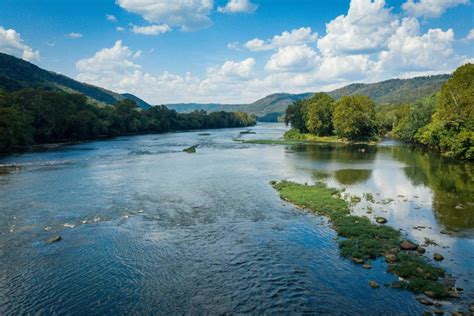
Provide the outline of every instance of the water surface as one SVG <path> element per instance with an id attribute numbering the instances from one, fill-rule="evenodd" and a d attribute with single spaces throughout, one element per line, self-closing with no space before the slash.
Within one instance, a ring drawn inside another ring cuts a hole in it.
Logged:
<path id="1" fill-rule="evenodd" d="M 447 258 L 440 264 L 456 277 L 458 286 L 465 288 L 463 301 L 472 300 L 474 272 L 474 213 L 472 165 L 444 160 L 437 156 L 389 141 L 375 147 L 307 146 L 277 146 L 242 144 L 233 138 L 280 138 L 286 128 L 280 124 L 260 124 L 252 129 L 256 134 L 239 134 L 245 129 L 227 129 L 115 138 L 111 140 L 85 143 L 48 151 L 9 156 L 0 160 L 0 314 L 168 314 L 185 313 L 200 314 L 233 313 L 274 314 L 313 312 L 335 314 L 420 314 L 424 309 L 410 292 L 382 287 L 373 291 L 367 282 L 374 279 L 381 285 L 397 278 L 387 273 L 384 262 L 376 261 L 372 270 L 366 270 L 340 257 L 334 232 L 324 217 L 309 214 L 281 201 L 269 184 L 271 180 L 285 179 L 310 183 L 322 180 L 335 187 L 345 188 L 346 197 L 361 196 L 362 201 L 354 205 L 354 212 L 371 217 L 384 216 L 392 226 L 402 229 L 411 238 L 423 243 L 425 237 L 434 240 L 439 246 L 429 246 L 427 256 L 439 251 Z M 196 155 L 184 153 L 182 149 L 199 143 Z M 59 243 L 49 244 L 45 241 L 58 233 L 64 238 Z M 199 136 L 208 131 L 211 136 Z"/>

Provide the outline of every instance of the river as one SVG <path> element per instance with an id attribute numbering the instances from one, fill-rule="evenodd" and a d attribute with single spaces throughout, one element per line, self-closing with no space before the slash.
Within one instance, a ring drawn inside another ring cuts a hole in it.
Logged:
<path id="1" fill-rule="evenodd" d="M 438 251 L 446 258 L 439 264 L 456 278 L 456 286 L 464 288 L 462 302 L 474 301 L 474 165 L 444 159 L 432 152 L 426 152 L 388 139 L 375 146 L 331 146 L 299 145 L 293 146 L 244 144 L 234 139 L 277 139 L 287 130 L 283 124 L 261 123 L 249 129 L 257 134 L 240 134 L 244 129 L 225 129 L 124 137 L 78 144 L 46 151 L 0 157 L 0 315 L 33 314 L 112 315 L 251 313 L 280 314 L 297 313 L 417 315 L 425 310 L 412 293 L 383 286 L 374 290 L 367 284 L 370 279 L 382 285 L 397 279 L 386 271 L 386 264 L 378 259 L 370 271 L 340 257 L 335 234 L 326 218 L 305 212 L 283 202 L 269 184 L 271 180 L 287 179 L 303 183 L 325 182 L 333 187 L 344 188 L 346 197 L 358 196 L 362 201 L 353 205 L 354 213 L 371 217 L 384 216 L 391 226 L 401 229 L 409 237 L 423 245 L 427 237 L 438 245 L 427 246 L 426 257 Z M 182 152 L 183 148 L 199 144 L 195 155 Z M 62 235 L 62 241 L 51 244 L 45 241 L 55 235 Z"/>

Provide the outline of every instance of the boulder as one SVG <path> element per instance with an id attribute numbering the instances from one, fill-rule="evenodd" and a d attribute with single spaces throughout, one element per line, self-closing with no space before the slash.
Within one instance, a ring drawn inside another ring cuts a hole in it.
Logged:
<path id="1" fill-rule="evenodd" d="M 54 243 L 59 241 L 63 238 L 62 237 L 58 235 L 56 236 L 51 237 L 48 241 L 48 243 Z"/>
<path id="2" fill-rule="evenodd" d="M 370 280 L 369 283 L 370 286 L 375 289 L 375 288 L 379 288 L 379 285 L 376 281 Z"/>
<path id="3" fill-rule="evenodd" d="M 421 246 L 418 246 L 417 249 L 416 249 L 419 254 L 424 254 L 426 251 L 426 249 Z"/>
<path id="4" fill-rule="evenodd" d="M 403 240 L 400 245 L 400 248 L 403 250 L 416 250 L 418 247 L 418 245 L 408 240 Z"/>
<path id="5" fill-rule="evenodd" d="M 444 258 L 441 254 L 437 253 L 433 253 L 435 254 L 433 256 L 434 260 L 438 261 L 442 261 Z"/>
<path id="6" fill-rule="evenodd" d="M 376 222 L 380 224 L 384 224 L 388 222 L 386 218 L 382 217 L 377 217 L 376 220 Z"/>
<path id="7" fill-rule="evenodd" d="M 396 255 L 392 254 L 389 254 L 385 256 L 385 258 L 386 262 L 391 263 L 397 262 L 396 261 Z"/>

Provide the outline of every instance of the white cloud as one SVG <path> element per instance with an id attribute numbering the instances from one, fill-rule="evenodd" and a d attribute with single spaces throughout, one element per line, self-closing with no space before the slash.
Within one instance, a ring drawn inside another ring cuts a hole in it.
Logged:
<path id="1" fill-rule="evenodd" d="M 106 14 L 106 18 L 107 20 L 112 22 L 116 22 L 118 21 L 116 17 L 115 16 L 110 14 Z"/>
<path id="2" fill-rule="evenodd" d="M 227 48 L 233 50 L 240 50 L 240 43 L 236 41 L 234 42 L 230 42 L 227 44 Z"/>
<path id="3" fill-rule="evenodd" d="M 326 25 L 326 35 L 318 41 L 318 47 L 324 55 L 338 55 L 365 54 L 380 51 L 385 45 L 389 37 L 393 34 L 399 23 L 397 18 L 391 14 L 391 9 L 385 8 L 385 0 L 376 0 L 373 2 L 370 0 L 352 0 L 347 15 L 342 15 L 337 17 Z"/>
<path id="4" fill-rule="evenodd" d="M 257 38 L 251 40 L 246 43 L 245 47 L 252 51 L 263 51 L 272 50 L 280 47 L 292 45 L 298 45 L 316 42 L 318 38 L 318 34 L 312 31 L 310 27 L 302 27 L 298 29 L 293 29 L 291 32 L 285 31 L 280 35 L 276 35 L 270 40 L 265 41 Z"/>
<path id="5" fill-rule="evenodd" d="M 67 38 L 68 37 L 72 39 L 78 39 L 83 37 L 83 34 L 79 33 L 72 32 L 72 33 L 67 34 Z"/>
<path id="6" fill-rule="evenodd" d="M 404 18 L 401 25 L 392 37 L 388 40 L 388 49 L 380 54 L 380 58 L 378 68 L 384 72 L 392 69 L 391 73 L 404 72 L 414 72 L 435 70 L 442 71 L 448 71 L 452 69 L 458 61 L 454 56 L 454 52 L 452 46 L 454 42 L 454 33 L 452 29 L 444 31 L 440 29 L 430 29 L 424 34 L 420 34 L 420 29 L 419 22 L 414 18 Z"/>
<path id="7" fill-rule="evenodd" d="M 303 45 L 285 46 L 278 49 L 278 52 L 274 53 L 270 58 L 265 67 L 265 69 L 270 71 L 293 72 L 304 72 L 312 70 L 316 67 L 320 59 L 320 58 L 316 52 L 305 44 Z"/>
<path id="8" fill-rule="evenodd" d="M 149 22 L 166 24 L 172 27 L 176 26 L 180 27 L 182 31 L 189 31 L 207 27 L 212 23 L 209 17 L 209 15 L 213 7 L 213 0 L 179 0 L 167 1 L 145 0 L 116 0 L 117 4 L 124 9 L 130 12 L 142 15 Z"/>
<path id="9" fill-rule="evenodd" d="M 171 29 L 168 25 L 164 24 L 160 24 L 162 25 L 152 25 L 139 27 L 134 25 L 132 28 L 132 32 L 136 34 L 149 35 L 157 35 L 165 33 L 171 31 Z"/>
<path id="10" fill-rule="evenodd" d="M 258 5 L 254 4 L 249 0 L 229 0 L 227 4 L 223 7 L 218 7 L 218 12 L 225 13 L 251 13 L 255 12 L 258 7 Z"/>
<path id="11" fill-rule="evenodd" d="M 470 0 L 420 0 L 418 1 L 414 0 L 407 0 L 407 2 L 402 5 L 403 10 L 410 16 L 418 17 L 435 18 L 441 16 L 447 9 L 463 4 L 468 4 Z"/>
<path id="12" fill-rule="evenodd" d="M 227 61 L 219 67 L 212 67 L 208 68 L 207 73 L 209 78 L 213 80 L 218 79 L 241 79 L 248 78 L 251 74 L 255 65 L 255 60 L 252 58 L 248 58 L 240 62 Z"/>
<path id="13" fill-rule="evenodd" d="M 117 31 L 121 32 L 125 31 L 125 28 L 119 26 L 117 27 L 116 28 Z"/>
<path id="14" fill-rule="evenodd" d="M 0 26 L 0 51 L 9 54 L 19 57 L 27 61 L 39 60 L 39 51 L 33 51 L 32 48 L 25 44 L 19 33 L 12 29 L 6 29 Z"/>
<path id="15" fill-rule="evenodd" d="M 474 40 L 474 29 L 471 29 L 465 39 L 466 41 L 470 41 Z"/>

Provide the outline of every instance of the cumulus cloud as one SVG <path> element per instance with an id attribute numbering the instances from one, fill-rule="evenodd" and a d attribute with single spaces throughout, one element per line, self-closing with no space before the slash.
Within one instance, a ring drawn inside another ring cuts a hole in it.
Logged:
<path id="1" fill-rule="evenodd" d="M 207 27 L 212 23 L 209 17 L 209 15 L 213 7 L 213 0 L 179 0 L 167 1 L 145 0 L 116 0 L 117 4 L 124 9 L 130 12 L 138 14 L 142 16 L 146 20 L 153 23 L 157 23 L 166 24 L 172 27 L 175 26 L 180 27 L 182 31 L 189 31 Z"/>
<path id="2" fill-rule="evenodd" d="M 234 13 L 251 13 L 255 12 L 258 7 L 258 5 L 254 4 L 249 0 L 229 0 L 227 4 L 223 7 L 218 7 L 218 12 L 231 14 Z"/>
<path id="3" fill-rule="evenodd" d="M 265 68 L 270 71 L 295 72 L 303 72 L 312 70 L 316 67 L 320 59 L 317 53 L 311 48 L 304 44 L 305 45 L 298 45 L 286 46 L 279 48 L 277 52 L 272 55 L 266 65 Z"/>
<path id="4" fill-rule="evenodd" d="M 233 50 L 239 50 L 240 48 L 240 43 L 236 41 L 232 42 L 230 42 L 227 44 L 227 48 Z"/>
<path id="5" fill-rule="evenodd" d="M 385 7 L 385 0 L 376 0 L 373 2 L 370 0 L 352 0 L 347 15 L 342 15 L 337 17 L 326 25 L 326 35 L 318 41 L 318 47 L 324 55 L 338 55 L 363 54 L 376 52 L 382 50 L 390 36 L 394 33 L 399 24 L 398 20 L 391 14 L 391 10 Z"/>
<path id="6" fill-rule="evenodd" d="M 121 32 L 125 31 L 125 28 L 119 26 L 117 27 L 116 28 L 117 31 Z"/>
<path id="7" fill-rule="evenodd" d="M 312 31 L 310 27 L 301 27 L 301 28 L 290 31 L 291 32 L 285 31 L 279 35 L 275 35 L 272 39 L 266 41 L 256 38 L 246 42 L 245 47 L 252 51 L 263 51 L 272 50 L 280 47 L 292 45 L 298 45 L 316 42 L 318 39 L 318 34 Z"/>
<path id="8" fill-rule="evenodd" d="M 471 29 L 465 39 L 466 41 L 470 41 L 474 40 L 474 29 Z"/>
<path id="9" fill-rule="evenodd" d="M 441 16 L 447 9 L 463 4 L 468 4 L 470 0 L 418 0 L 420 1 L 412 0 L 407 0 L 407 2 L 402 5 L 403 10 L 410 16 L 418 17 L 435 18 Z"/>
<path id="10" fill-rule="evenodd" d="M 157 35 L 165 33 L 171 31 L 171 29 L 168 25 L 164 24 L 160 24 L 162 25 L 155 25 L 143 26 L 139 27 L 134 25 L 132 28 L 132 32 L 136 34 L 149 35 Z"/>
<path id="11" fill-rule="evenodd" d="M 32 48 L 25 44 L 19 33 L 12 29 L 6 29 L 0 26 L 0 51 L 9 54 L 19 57 L 27 61 L 39 60 L 39 51 L 34 51 Z"/>
<path id="12" fill-rule="evenodd" d="M 116 17 L 115 16 L 110 14 L 106 14 L 106 18 L 107 20 L 112 22 L 116 22 L 118 21 Z"/>
<path id="13" fill-rule="evenodd" d="M 67 34 L 67 38 L 68 37 L 72 39 L 79 39 L 83 37 L 83 34 L 79 33 L 72 32 L 72 33 Z"/>

